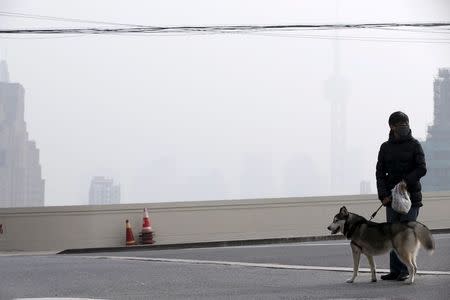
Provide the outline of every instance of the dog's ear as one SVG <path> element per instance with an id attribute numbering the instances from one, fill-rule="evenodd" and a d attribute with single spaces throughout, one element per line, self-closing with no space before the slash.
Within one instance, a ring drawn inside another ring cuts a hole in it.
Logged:
<path id="1" fill-rule="evenodd" d="M 345 216 L 348 215 L 348 211 L 344 205 L 342 208 L 341 206 L 340 213 L 341 214 Z"/>

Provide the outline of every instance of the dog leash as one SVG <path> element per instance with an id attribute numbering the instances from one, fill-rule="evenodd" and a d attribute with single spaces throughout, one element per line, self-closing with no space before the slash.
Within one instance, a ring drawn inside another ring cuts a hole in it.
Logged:
<path id="1" fill-rule="evenodd" d="M 383 206 L 383 204 L 381 204 L 377 210 L 372 214 L 370 219 L 368 220 L 370 221 L 375 217 L 378 212 Z"/>

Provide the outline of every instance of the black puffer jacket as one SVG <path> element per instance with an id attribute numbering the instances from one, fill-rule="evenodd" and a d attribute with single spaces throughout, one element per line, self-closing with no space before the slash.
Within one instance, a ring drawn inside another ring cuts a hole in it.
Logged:
<path id="1" fill-rule="evenodd" d="M 405 180 L 409 192 L 412 205 L 418 207 L 422 206 L 422 198 L 420 178 L 424 176 L 427 172 L 424 154 L 421 144 L 411 136 L 411 131 L 406 138 L 400 139 L 396 139 L 391 131 L 389 135 L 389 140 L 383 143 L 380 148 L 376 168 L 376 173 L 378 196 L 379 200 L 382 200 L 386 197 L 391 195 L 391 191 L 394 186 L 402 180 Z"/>

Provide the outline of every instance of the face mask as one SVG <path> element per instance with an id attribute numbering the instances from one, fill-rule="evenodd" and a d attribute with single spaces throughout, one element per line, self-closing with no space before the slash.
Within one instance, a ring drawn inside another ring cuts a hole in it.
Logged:
<path id="1" fill-rule="evenodd" d="M 395 131 L 396 131 L 397 135 L 400 137 L 405 137 L 409 134 L 410 130 L 409 126 L 405 125 L 406 126 L 401 126 L 397 127 Z"/>

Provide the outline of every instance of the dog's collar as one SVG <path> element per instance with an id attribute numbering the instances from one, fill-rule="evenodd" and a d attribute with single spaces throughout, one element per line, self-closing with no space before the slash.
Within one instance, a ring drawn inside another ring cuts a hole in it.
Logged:
<path id="1" fill-rule="evenodd" d="M 350 227 L 349 226 L 347 221 L 344 225 L 344 229 L 343 233 L 349 240 L 357 228 L 359 226 L 364 223 L 366 223 L 366 220 L 361 220 L 355 223 Z"/>

